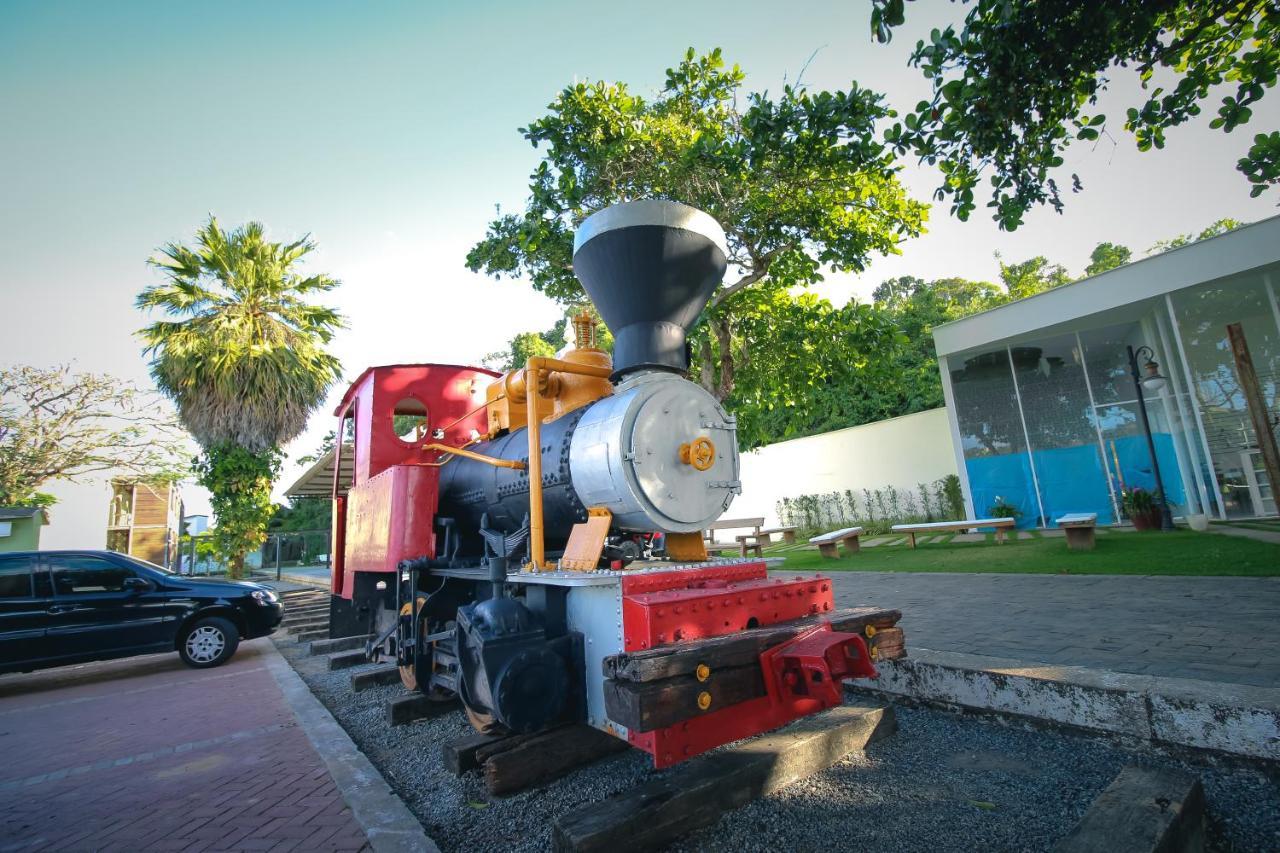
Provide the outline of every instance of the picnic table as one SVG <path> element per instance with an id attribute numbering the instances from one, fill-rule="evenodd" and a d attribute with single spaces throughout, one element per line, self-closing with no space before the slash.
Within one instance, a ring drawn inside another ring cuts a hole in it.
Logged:
<path id="1" fill-rule="evenodd" d="M 772 542 L 772 534 L 778 533 L 782 534 L 787 544 L 794 544 L 797 527 L 783 527 L 768 529 L 762 529 L 765 520 L 763 516 L 754 518 L 722 519 L 713 522 L 704 529 L 704 539 L 709 550 L 719 545 L 714 538 L 716 530 L 725 530 L 748 529 L 753 532 L 736 535 L 734 539 L 738 547 L 740 556 L 746 557 L 749 551 L 753 551 L 756 556 L 762 556 L 762 547 Z"/>

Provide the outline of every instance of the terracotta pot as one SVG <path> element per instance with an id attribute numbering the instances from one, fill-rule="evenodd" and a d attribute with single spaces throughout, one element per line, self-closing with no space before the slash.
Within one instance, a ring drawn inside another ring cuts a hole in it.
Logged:
<path id="1" fill-rule="evenodd" d="M 1159 508 L 1153 508 L 1146 511 L 1132 514 L 1130 518 L 1136 530 L 1142 531 L 1147 530 L 1160 529 L 1162 522 L 1162 515 Z"/>

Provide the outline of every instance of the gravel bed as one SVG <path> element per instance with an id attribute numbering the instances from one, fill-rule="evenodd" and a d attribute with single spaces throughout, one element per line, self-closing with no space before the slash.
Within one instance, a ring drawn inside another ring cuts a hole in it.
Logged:
<path id="1" fill-rule="evenodd" d="M 1178 766 L 1200 775 L 1210 811 L 1210 849 L 1220 852 L 1280 850 L 1280 768 L 1185 760 L 1122 747 L 1106 739 L 1019 726 L 929 709 L 898 707 L 898 734 L 770 797 L 755 801 L 673 845 L 672 851 L 822 850 L 832 849 L 1045 851 L 1066 833 L 1125 764 Z M 305 657 L 305 645 L 282 639 L 276 645 L 424 825 L 428 834 L 444 851 L 477 850 L 541 851 L 549 849 L 551 819 L 655 778 L 647 756 L 635 750 L 611 757 L 536 789 L 505 798 L 489 797 L 478 772 L 455 778 L 440 763 L 440 744 L 473 731 L 460 711 L 393 729 L 385 723 L 385 701 L 404 692 L 398 684 L 351 693 L 350 670 L 327 672 L 323 657 Z"/>

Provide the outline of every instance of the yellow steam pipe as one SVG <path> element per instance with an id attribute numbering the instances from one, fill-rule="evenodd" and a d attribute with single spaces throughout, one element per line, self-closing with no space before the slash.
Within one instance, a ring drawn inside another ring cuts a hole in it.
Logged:
<path id="1" fill-rule="evenodd" d="M 538 411 L 537 403 L 540 396 L 539 382 L 542 371 L 568 373 L 608 379 L 612 372 L 610 367 L 578 364 L 553 358 L 536 356 L 528 359 L 525 368 L 525 396 L 528 442 L 528 468 L 530 513 L 530 571 L 544 571 L 545 556 L 542 469 L 540 433 L 541 421 Z"/>
<path id="2" fill-rule="evenodd" d="M 488 464 L 496 467 L 520 470 L 526 469 L 525 463 L 515 460 L 506 460 L 488 456 L 461 448 L 440 444 L 432 443 L 421 446 L 423 450 L 440 452 L 463 457 Z M 422 463 L 430 466 L 438 467 L 444 463 Z"/>

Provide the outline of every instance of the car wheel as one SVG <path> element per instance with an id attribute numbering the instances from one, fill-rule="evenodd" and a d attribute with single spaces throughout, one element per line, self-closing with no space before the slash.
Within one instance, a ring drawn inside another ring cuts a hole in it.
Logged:
<path id="1" fill-rule="evenodd" d="M 208 668 L 220 665 L 230 659 L 239 644 L 239 634 L 232 622 L 220 617 L 208 617 L 192 624 L 180 641 L 178 651 L 184 663 L 195 668 Z"/>

